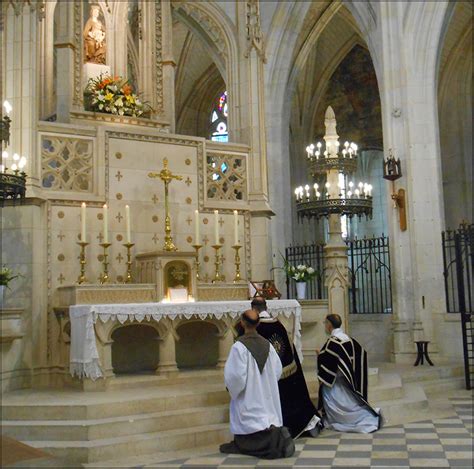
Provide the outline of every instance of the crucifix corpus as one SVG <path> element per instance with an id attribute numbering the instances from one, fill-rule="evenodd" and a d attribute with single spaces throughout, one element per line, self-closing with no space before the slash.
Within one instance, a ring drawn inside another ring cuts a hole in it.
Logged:
<path id="1" fill-rule="evenodd" d="M 164 168 L 158 173 L 151 172 L 147 175 L 151 178 L 155 179 L 159 178 L 164 183 L 165 187 L 165 242 L 163 248 L 164 251 L 176 251 L 179 249 L 173 244 L 173 239 L 171 235 L 171 221 L 169 211 L 169 186 L 170 182 L 174 179 L 179 180 L 183 180 L 182 176 L 172 174 L 172 173 L 168 168 L 168 159 L 165 157 L 163 161 Z"/>

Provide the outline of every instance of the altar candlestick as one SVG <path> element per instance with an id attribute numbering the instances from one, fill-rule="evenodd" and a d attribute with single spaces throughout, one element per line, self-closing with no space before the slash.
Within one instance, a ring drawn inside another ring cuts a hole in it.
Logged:
<path id="1" fill-rule="evenodd" d="M 131 239 L 130 220 L 130 209 L 129 205 L 126 205 L 125 207 L 125 211 L 126 231 L 126 241 L 129 245 L 131 243 Z"/>
<path id="2" fill-rule="evenodd" d="M 234 210 L 234 245 L 238 245 L 239 244 L 238 227 L 238 211 L 236 210 Z"/>
<path id="3" fill-rule="evenodd" d="M 197 246 L 200 242 L 200 235 L 199 216 L 199 211 L 197 210 L 196 209 L 194 213 L 195 215 L 195 243 Z"/>
<path id="4" fill-rule="evenodd" d="M 108 243 L 108 209 L 107 204 L 104 204 L 103 207 L 103 242 L 104 244 Z"/>
<path id="5" fill-rule="evenodd" d="M 215 245 L 219 245 L 219 222 L 218 217 L 219 215 L 218 210 L 214 210 L 215 228 Z"/>
<path id="6" fill-rule="evenodd" d="M 86 242 L 86 204 L 84 201 L 81 205 L 81 240 L 82 242 Z"/>

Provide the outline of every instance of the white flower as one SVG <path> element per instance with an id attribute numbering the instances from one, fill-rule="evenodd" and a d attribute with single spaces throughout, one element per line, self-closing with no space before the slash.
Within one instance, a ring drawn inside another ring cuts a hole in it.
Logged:
<path id="1" fill-rule="evenodd" d="M 299 271 L 303 271 L 307 268 L 303 265 L 298 265 L 297 268 Z"/>
<path id="2" fill-rule="evenodd" d="M 315 271 L 312 267 L 308 267 L 307 270 L 308 274 L 310 274 L 310 275 L 314 273 Z"/>

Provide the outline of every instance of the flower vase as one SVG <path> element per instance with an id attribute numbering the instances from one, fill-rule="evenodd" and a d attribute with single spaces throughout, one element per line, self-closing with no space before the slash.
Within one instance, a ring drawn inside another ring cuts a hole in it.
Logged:
<path id="1" fill-rule="evenodd" d="M 302 300 L 306 299 L 306 282 L 296 282 L 296 288 L 297 296 L 297 300 Z"/>
<path id="2" fill-rule="evenodd" d="M 3 309 L 4 305 L 4 299 L 6 287 L 5 285 L 0 285 L 0 309 Z"/>

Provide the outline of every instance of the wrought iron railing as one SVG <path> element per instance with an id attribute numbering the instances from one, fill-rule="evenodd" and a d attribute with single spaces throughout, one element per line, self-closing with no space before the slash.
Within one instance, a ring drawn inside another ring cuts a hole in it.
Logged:
<path id="1" fill-rule="evenodd" d="M 474 267 L 474 224 L 463 224 L 456 230 L 448 230 L 442 233 L 444 271 L 446 306 L 448 313 L 459 313 L 461 317 L 464 359 L 466 388 L 471 389 L 474 382 L 474 354 L 473 313 L 474 281 L 473 277 Z"/>
<path id="2" fill-rule="evenodd" d="M 389 242 L 389 238 L 382 235 L 381 237 L 373 238 L 356 239 L 347 241 L 348 251 L 349 273 L 349 311 L 353 314 L 371 314 L 392 313 L 392 298 L 390 264 Z"/>
<path id="3" fill-rule="evenodd" d="M 349 275 L 349 297 L 350 313 L 360 314 L 392 313 L 392 302 L 389 247 L 389 240 L 386 236 L 381 237 L 346 241 L 348 249 Z M 306 297 L 310 299 L 327 299 L 327 293 L 324 283 L 323 273 L 324 269 L 324 245 L 320 244 L 293 246 L 286 248 L 285 258 L 291 265 L 308 264 L 321 273 L 320 277 L 314 279 L 308 283 Z M 287 278 L 287 292 L 288 298 L 294 298 L 296 294 L 296 287 L 294 282 Z"/>
<path id="4" fill-rule="evenodd" d="M 327 298 L 327 291 L 324 285 L 323 270 L 324 272 L 324 245 L 320 244 L 313 244 L 311 245 L 291 246 L 286 248 L 285 253 L 285 257 L 288 263 L 292 265 L 305 264 L 309 265 L 315 269 L 320 275 L 314 278 L 308 283 L 306 293 L 308 299 L 323 299 Z M 295 282 L 292 281 L 287 277 L 286 281 L 287 285 L 287 298 L 296 298 L 296 287 Z"/>

